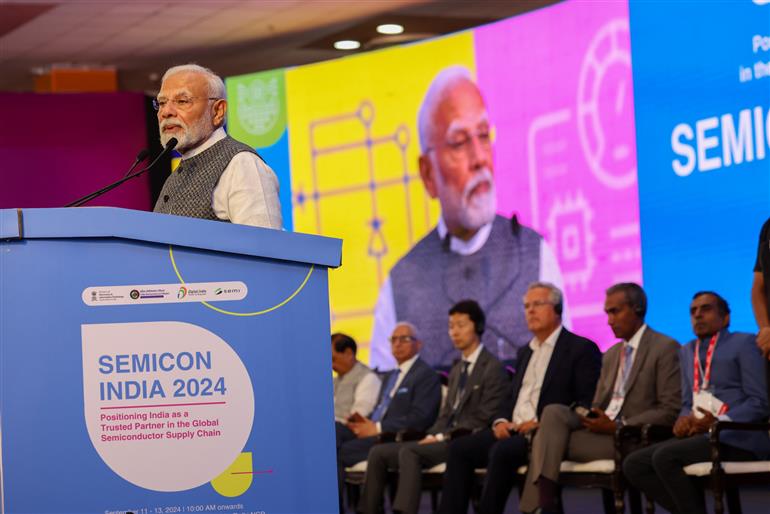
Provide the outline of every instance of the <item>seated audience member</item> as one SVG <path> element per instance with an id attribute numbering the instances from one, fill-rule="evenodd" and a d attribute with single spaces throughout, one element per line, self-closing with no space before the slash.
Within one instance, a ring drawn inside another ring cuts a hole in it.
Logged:
<path id="1" fill-rule="evenodd" d="M 347 423 L 347 427 L 355 434 L 356 438 L 343 443 L 338 452 L 339 482 L 342 483 L 344 468 L 366 460 L 369 452 L 381 433 L 396 433 L 403 430 L 426 431 L 436 420 L 441 401 L 441 385 L 437 373 L 421 359 L 418 353 L 421 347 L 418 331 L 410 322 L 398 322 L 390 338 L 392 354 L 399 366 L 384 377 L 377 404 L 369 418 L 359 417 Z"/>
<path id="2" fill-rule="evenodd" d="M 355 439 L 355 435 L 346 425 L 350 417 L 356 412 L 361 416 L 368 416 L 372 411 L 376 403 L 380 387 L 380 382 L 375 373 L 356 359 L 357 346 L 355 340 L 346 334 L 336 333 L 331 336 L 332 356 L 332 368 L 337 374 L 333 381 L 334 406 L 337 443 L 337 449 L 345 441 Z"/>
<path id="3" fill-rule="evenodd" d="M 399 470 L 399 475 L 396 496 L 393 503 L 393 511 L 413 514 L 418 511 L 421 492 L 421 474 L 423 468 L 429 468 L 445 461 L 448 438 L 463 432 L 470 432 L 488 426 L 500 410 L 506 395 L 507 383 L 502 365 L 494 356 L 481 345 L 480 338 L 484 331 L 485 316 L 478 304 L 472 300 L 464 300 L 454 305 L 449 312 L 449 336 L 462 358 L 453 365 L 449 375 L 448 393 L 437 419 L 424 439 L 415 442 L 382 444 L 373 447 L 369 453 L 366 477 L 361 502 L 361 510 L 366 513 L 378 513 L 386 483 L 388 470 Z"/>
<path id="4" fill-rule="evenodd" d="M 604 354 L 601 371 L 590 414 L 582 417 L 565 405 L 551 404 L 543 410 L 538 431 L 533 440 L 530 462 L 520 503 L 520 511 L 531 512 L 539 508 L 541 512 L 556 512 L 560 511 L 558 481 L 561 460 L 565 459 L 581 462 L 614 458 L 613 435 L 619 425 L 634 425 L 651 424 L 672 425 L 681 407 L 681 383 L 679 363 L 679 345 L 675 340 L 648 327 L 644 321 L 647 302 L 643 289 L 635 283 L 619 283 L 606 290 L 605 309 L 609 324 L 615 336 L 622 339 Z"/>
<path id="5" fill-rule="evenodd" d="M 530 342 L 518 351 L 517 368 L 512 381 L 512 394 L 500 417 L 493 422 L 492 427 L 450 443 L 439 512 L 466 514 L 474 478 L 474 469 L 487 467 L 486 482 L 481 502 L 481 513 L 502 513 L 515 479 L 517 467 L 527 463 L 528 443 L 525 436 L 537 428 L 539 416 L 546 405 L 556 403 L 566 405 L 576 403 L 587 407 L 591 405 L 601 366 L 601 352 L 595 343 L 572 333 L 562 326 L 561 312 L 563 303 L 561 291 L 550 283 L 536 282 L 530 285 L 523 299 L 523 308 L 528 328 L 534 336 Z"/>
<path id="6" fill-rule="evenodd" d="M 706 513 L 703 494 L 683 470 L 686 465 L 711 460 L 708 430 L 718 419 L 742 422 L 765 422 L 769 415 L 764 364 L 753 334 L 728 331 L 730 312 L 727 302 L 715 292 L 697 292 L 690 306 L 691 322 L 696 338 L 681 349 L 683 408 L 674 426 L 675 438 L 634 452 L 624 462 L 624 472 L 629 481 L 653 500 L 672 513 Z M 748 432 L 726 431 L 720 435 L 722 456 L 725 461 L 764 459 L 770 457 L 770 439 L 766 432 Z"/>

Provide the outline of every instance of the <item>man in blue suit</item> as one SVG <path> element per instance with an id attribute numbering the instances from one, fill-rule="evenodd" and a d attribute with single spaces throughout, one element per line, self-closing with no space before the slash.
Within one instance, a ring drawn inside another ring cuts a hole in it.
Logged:
<path id="1" fill-rule="evenodd" d="M 601 368 L 601 352 L 595 343 L 572 333 L 562 326 L 561 316 L 563 301 L 561 291 L 550 283 L 536 282 L 529 285 L 523 300 L 527 326 L 534 336 L 530 343 L 519 349 L 517 357 L 517 368 L 512 381 L 512 393 L 493 425 L 475 434 L 450 443 L 442 497 L 439 512 L 463 514 L 467 512 L 475 468 L 488 467 L 487 477 L 481 502 L 481 513 L 502 513 L 514 482 L 516 469 L 527 462 L 527 434 L 537 428 L 539 416 L 546 405 L 554 403 L 569 405 L 574 403 L 590 407 Z"/>
<path id="2" fill-rule="evenodd" d="M 682 470 L 686 465 L 711 460 L 707 431 L 718 419 L 742 422 L 764 422 L 770 414 L 763 360 L 755 342 L 756 336 L 748 333 L 729 332 L 730 312 L 727 302 L 715 292 L 695 293 L 690 308 L 691 320 L 696 339 L 681 348 L 681 358 L 683 409 L 674 426 L 674 439 L 636 451 L 625 460 L 623 468 L 626 476 L 631 483 L 671 513 L 706 513 L 703 495 Z M 770 439 L 766 432 L 744 433 L 725 431 L 721 437 L 723 459 L 729 461 L 763 459 L 770 457 Z"/>
<path id="3" fill-rule="evenodd" d="M 437 417 L 441 400 L 441 384 L 437 374 L 419 355 L 421 341 L 417 328 L 409 322 L 398 322 L 390 338 L 391 350 L 398 366 L 384 376 L 376 406 L 369 418 L 354 415 L 347 424 L 357 438 L 346 442 L 340 446 L 338 454 L 338 465 L 340 486 L 342 482 L 344 468 L 366 460 L 370 449 L 376 444 L 381 434 L 389 433 L 394 434 L 402 430 L 425 431 L 433 424 Z"/>

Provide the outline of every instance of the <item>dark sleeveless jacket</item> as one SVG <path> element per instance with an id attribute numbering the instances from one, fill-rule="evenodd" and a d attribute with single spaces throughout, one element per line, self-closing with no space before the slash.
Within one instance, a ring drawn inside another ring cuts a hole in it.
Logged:
<path id="1" fill-rule="evenodd" d="M 464 256 L 453 252 L 443 243 L 435 229 L 414 246 L 392 269 L 390 275 L 397 320 L 411 321 L 419 327 L 423 342 L 421 356 L 432 366 L 449 366 L 457 355 L 448 336 L 448 310 L 457 302 L 464 299 L 475 299 L 486 313 L 487 323 L 482 341 L 486 348 L 500 359 L 514 359 L 518 348 L 528 343 L 532 336 L 526 325 L 522 304 L 523 297 L 529 284 L 539 279 L 541 236 L 530 228 L 518 225 L 512 230 L 511 220 L 496 215 L 488 240 L 476 253 Z"/>
<path id="2" fill-rule="evenodd" d="M 213 193 L 222 174 L 234 156 L 242 151 L 257 154 L 253 148 L 227 136 L 206 150 L 188 159 L 183 159 L 178 167 L 167 179 L 153 210 L 154 212 L 221 221 L 214 212 L 212 207 Z"/>

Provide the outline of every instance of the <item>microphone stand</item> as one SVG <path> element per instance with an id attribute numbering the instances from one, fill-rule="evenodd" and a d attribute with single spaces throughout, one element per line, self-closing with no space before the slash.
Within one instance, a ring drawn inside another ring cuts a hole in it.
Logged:
<path id="1" fill-rule="evenodd" d="M 65 207 L 78 207 L 118 187 L 129 180 L 136 178 L 151 170 L 154 165 L 165 155 L 171 152 L 177 144 L 177 138 L 171 138 L 161 153 L 153 160 L 151 164 L 135 173 L 131 174 L 100 189 L 65 205 Z"/>

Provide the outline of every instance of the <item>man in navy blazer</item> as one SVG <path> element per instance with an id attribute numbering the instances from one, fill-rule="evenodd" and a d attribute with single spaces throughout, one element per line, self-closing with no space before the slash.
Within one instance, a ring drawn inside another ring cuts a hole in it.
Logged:
<path id="1" fill-rule="evenodd" d="M 527 434 L 537 428 L 539 416 L 546 405 L 554 403 L 569 405 L 574 403 L 590 407 L 601 368 L 601 352 L 595 343 L 570 332 L 562 326 L 561 316 L 563 301 L 561 291 L 550 283 L 537 282 L 530 284 L 523 300 L 526 322 L 534 337 L 529 344 L 518 350 L 516 370 L 512 382 L 512 393 L 492 426 L 474 434 L 450 443 L 439 512 L 463 514 L 467 512 L 475 468 L 487 467 L 487 476 L 481 503 L 481 513 L 502 513 L 515 478 L 516 469 L 527 462 Z"/>
<path id="2" fill-rule="evenodd" d="M 357 437 L 342 443 L 338 451 L 338 476 L 340 499 L 340 509 L 342 513 L 342 485 L 345 468 L 367 459 L 369 451 L 378 441 L 381 433 L 394 433 L 404 430 L 425 431 L 431 426 L 437 417 L 441 400 L 441 384 L 437 374 L 418 354 L 421 347 L 421 342 L 417 328 L 409 322 L 398 322 L 390 338 L 392 353 L 398 366 L 384 376 L 377 403 L 369 419 L 354 415 L 346 425 Z"/>
<path id="3" fill-rule="evenodd" d="M 763 359 L 755 343 L 755 335 L 747 333 L 729 332 L 730 312 L 727 302 L 717 293 L 707 291 L 694 294 L 690 309 L 691 322 L 697 338 L 681 348 L 681 361 L 683 408 L 674 426 L 675 438 L 637 451 L 626 458 L 623 468 L 627 479 L 649 497 L 672 513 L 706 513 L 703 494 L 682 470 L 686 465 L 710 460 L 710 449 L 707 434 L 709 429 L 718 419 L 742 422 L 765 422 L 770 414 Z M 721 436 L 723 461 L 764 459 L 770 457 L 770 439 L 766 432 L 739 432 L 724 431 Z"/>

